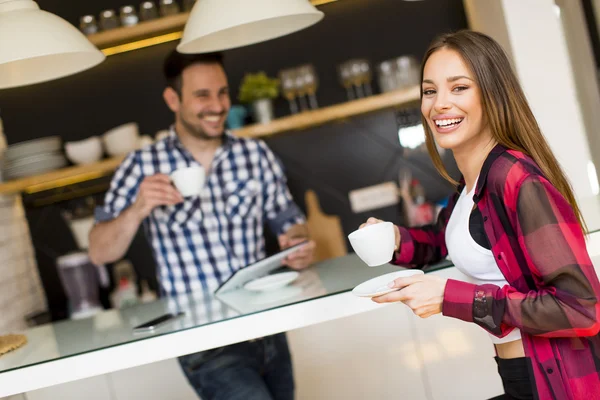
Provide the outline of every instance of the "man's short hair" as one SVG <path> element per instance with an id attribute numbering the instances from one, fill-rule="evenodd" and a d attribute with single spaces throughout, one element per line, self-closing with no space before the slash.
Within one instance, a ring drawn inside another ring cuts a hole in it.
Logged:
<path id="1" fill-rule="evenodd" d="M 182 83 L 181 78 L 182 72 L 189 66 L 197 64 L 217 64 L 224 68 L 222 53 L 218 52 L 197 54 L 187 54 L 179 53 L 175 48 L 166 58 L 163 66 L 163 70 L 167 86 L 173 89 L 181 96 Z"/>

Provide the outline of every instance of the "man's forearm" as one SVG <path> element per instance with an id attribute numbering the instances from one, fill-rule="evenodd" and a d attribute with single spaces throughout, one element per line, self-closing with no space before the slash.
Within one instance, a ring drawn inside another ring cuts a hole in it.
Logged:
<path id="1" fill-rule="evenodd" d="M 136 209 L 130 207 L 113 220 L 96 224 L 90 232 L 89 241 L 89 255 L 92 262 L 98 265 L 113 262 L 122 258 L 127 251 L 137 231 L 142 220 L 139 216 Z"/>

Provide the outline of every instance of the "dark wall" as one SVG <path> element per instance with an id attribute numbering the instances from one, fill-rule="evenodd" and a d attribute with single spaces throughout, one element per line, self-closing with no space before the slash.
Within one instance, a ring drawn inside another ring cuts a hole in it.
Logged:
<path id="1" fill-rule="evenodd" d="M 307 190 L 314 190 L 319 198 L 322 210 L 327 214 L 341 215 L 344 232 L 348 235 L 370 216 L 400 224 L 404 222 L 404 215 L 400 204 L 356 214 L 352 212 L 348 193 L 353 190 L 390 181 L 397 182 L 400 170 L 407 169 L 411 171 L 413 178 L 418 179 L 425 189 L 428 200 L 432 202 L 443 200 L 454 189 L 436 171 L 427 153 L 419 150 L 408 152 L 399 145 L 398 128 L 395 112 L 388 110 L 357 117 L 305 131 L 272 137 L 266 141 L 285 166 L 289 182 L 290 191 L 300 206 L 304 209 L 304 197 Z M 456 178 L 459 174 L 450 152 L 445 152 L 443 159 L 451 175 Z"/>
<path id="2" fill-rule="evenodd" d="M 345 101 L 345 92 L 338 82 L 336 68 L 339 63 L 354 57 L 367 58 L 374 63 L 404 54 L 412 54 L 420 58 L 432 38 L 442 32 L 463 28 L 467 25 L 461 0 L 430 0 L 407 2 L 400 0 L 341 0 L 320 7 L 326 14 L 324 19 L 312 27 L 288 36 L 263 43 L 226 52 L 226 63 L 234 102 L 237 96 L 237 88 L 245 72 L 263 70 L 274 77 L 280 69 L 305 63 L 313 63 L 319 75 L 320 83 L 318 97 L 321 107 Z M 166 44 L 108 57 L 105 62 L 88 71 L 58 80 L 23 88 L 0 91 L 0 108 L 9 144 L 29 139 L 58 134 L 65 140 L 74 140 L 100 134 L 117 125 L 132 121 L 139 122 L 142 133 L 151 134 L 170 125 L 172 117 L 162 99 L 163 81 L 161 71 L 162 59 L 177 43 Z M 114 8 L 133 2 L 130 0 L 100 0 L 80 2 L 59 0 L 39 0 L 40 7 L 57 14 L 76 24 L 79 16 L 89 13 L 97 14 L 101 9 Z M 279 98 L 276 111 L 279 116 L 287 114 L 287 102 Z"/>
<path id="3" fill-rule="evenodd" d="M 338 82 L 336 68 L 339 63 L 354 57 L 368 58 L 373 64 L 403 54 L 412 54 L 420 58 L 431 40 L 439 33 L 465 28 L 467 24 L 461 0 L 425 0 L 417 3 L 398 0 L 342 0 L 320 7 L 326 15 L 323 21 L 310 28 L 283 38 L 226 52 L 226 64 L 234 103 L 243 73 L 263 70 L 274 77 L 280 69 L 306 63 L 313 63 L 321 80 L 318 96 L 321 107 L 345 101 L 345 92 Z M 162 101 L 163 80 L 161 70 L 163 59 L 177 44 L 171 43 L 109 57 L 103 64 L 83 73 L 35 86 L 0 91 L 0 108 L 9 144 L 50 135 L 60 135 L 66 142 L 100 134 L 117 125 L 132 121 L 138 122 L 143 134 L 152 134 L 172 123 L 172 116 Z M 362 214 L 352 214 L 347 191 L 395 179 L 401 166 L 408 166 L 423 184 L 430 200 L 438 200 L 453 190 L 436 173 L 426 154 L 417 151 L 408 157 L 399 144 L 394 111 L 384 111 L 300 132 L 289 132 L 266 140 L 285 165 L 292 193 L 303 209 L 306 189 L 316 190 L 325 213 L 340 215 L 346 235 L 353 230 L 369 215 L 402 223 L 400 207 L 389 207 Z M 54 318 L 65 316 L 65 297 L 56 275 L 55 257 L 75 249 L 75 243 L 59 214 L 65 203 L 27 209 L 39 267 Z M 39 0 L 40 6 L 77 24 L 78 16 L 131 3 L 127 0 L 110 0 L 78 2 L 59 0 Z M 139 275 L 148 278 L 155 274 L 149 248 L 140 234 L 128 254 Z M 288 114 L 287 101 L 280 99 L 275 103 L 278 117 Z M 446 155 L 452 174 L 457 174 L 450 158 Z"/>

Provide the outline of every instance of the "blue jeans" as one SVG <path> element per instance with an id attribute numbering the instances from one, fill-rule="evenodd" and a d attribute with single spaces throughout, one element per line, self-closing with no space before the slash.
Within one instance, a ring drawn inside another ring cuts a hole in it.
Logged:
<path id="1" fill-rule="evenodd" d="M 228 346 L 180 357 L 179 361 L 184 373 L 191 385 L 202 400 L 294 400 L 294 381 L 290 354 L 285 333 L 281 333 L 252 341 L 239 343 Z"/>

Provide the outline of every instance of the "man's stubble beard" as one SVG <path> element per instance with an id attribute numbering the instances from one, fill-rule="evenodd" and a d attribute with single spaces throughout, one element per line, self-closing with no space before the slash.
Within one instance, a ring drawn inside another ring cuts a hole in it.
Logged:
<path id="1" fill-rule="evenodd" d="M 221 140 L 224 133 L 224 128 L 220 135 L 216 136 L 211 136 L 206 133 L 200 126 L 196 126 L 185 119 L 183 115 L 179 115 L 179 119 L 184 128 L 188 131 L 189 134 L 196 138 L 201 140 L 208 141 Z"/>

